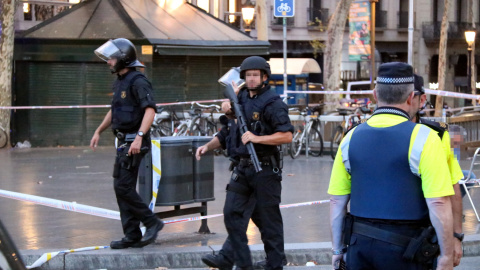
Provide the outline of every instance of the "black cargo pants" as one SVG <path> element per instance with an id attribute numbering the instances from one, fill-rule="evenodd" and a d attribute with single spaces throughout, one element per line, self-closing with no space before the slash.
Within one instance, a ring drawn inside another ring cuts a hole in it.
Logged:
<path id="1" fill-rule="evenodd" d="M 227 231 L 229 235 L 221 252 L 226 258 L 233 259 L 237 267 L 243 268 L 252 266 L 251 254 L 248 245 L 248 239 L 246 233 L 250 217 L 253 220 L 260 230 L 266 253 L 268 262 L 267 269 L 282 269 L 285 256 L 284 251 L 284 245 L 283 222 L 279 207 L 281 199 L 281 172 L 274 172 L 271 166 L 262 166 L 262 172 L 256 173 L 253 165 L 248 165 L 242 164 L 235 167 L 228 187 L 224 210 L 224 220 Z M 234 256 L 230 255 L 235 252 Z"/>
<path id="2" fill-rule="evenodd" d="M 116 169 L 114 169 L 114 190 L 119 208 L 122 226 L 125 237 L 127 237 L 132 240 L 139 240 L 143 237 L 139 226 L 141 221 L 147 228 L 156 222 L 156 217 L 148 207 L 137 192 L 136 189 L 139 167 L 139 162 L 133 166 L 129 166 L 124 162 L 126 159 L 125 154 L 129 152 L 127 147 L 122 151 L 117 151 L 115 163 Z M 141 155 L 141 159 L 146 154 L 136 154 Z M 119 161 L 122 164 L 118 164 Z"/>

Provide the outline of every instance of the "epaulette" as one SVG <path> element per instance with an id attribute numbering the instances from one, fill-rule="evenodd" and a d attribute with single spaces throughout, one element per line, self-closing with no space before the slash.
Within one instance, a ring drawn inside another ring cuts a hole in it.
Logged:
<path id="1" fill-rule="evenodd" d="M 439 137 L 442 139 L 443 137 L 444 132 L 448 130 L 448 124 L 447 124 L 443 122 L 437 122 L 422 118 L 420 118 L 420 123 L 425 125 L 438 132 Z"/>

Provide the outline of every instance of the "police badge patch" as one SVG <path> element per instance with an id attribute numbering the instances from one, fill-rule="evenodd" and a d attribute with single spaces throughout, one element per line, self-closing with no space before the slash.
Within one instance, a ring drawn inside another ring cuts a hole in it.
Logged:
<path id="1" fill-rule="evenodd" d="M 258 121 L 260 119 L 260 115 L 259 112 L 253 112 L 253 120 Z"/>
<path id="2" fill-rule="evenodd" d="M 121 98 L 124 99 L 126 98 L 126 91 L 122 91 L 121 94 Z"/>

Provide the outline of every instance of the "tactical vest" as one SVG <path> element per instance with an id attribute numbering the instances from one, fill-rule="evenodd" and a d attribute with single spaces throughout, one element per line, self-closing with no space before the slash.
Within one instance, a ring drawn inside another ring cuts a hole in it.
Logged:
<path id="1" fill-rule="evenodd" d="M 358 126 L 351 135 L 347 136 L 341 146 L 342 158 L 346 169 L 351 175 L 351 213 L 355 216 L 374 219 L 403 220 L 419 220 L 428 219 L 428 208 L 422 190 L 422 182 L 418 170 L 422 151 L 430 131 L 428 127 L 420 125 L 420 129 L 413 145 L 410 157 L 408 155 L 412 132 L 417 124 L 407 121 L 391 127 L 379 128 L 372 127 L 365 123 Z"/>
<path id="2" fill-rule="evenodd" d="M 135 80 L 141 77 L 145 77 L 141 72 L 132 70 L 127 73 L 124 78 L 119 78 L 114 82 L 113 89 L 114 92 L 113 96 L 111 109 L 112 113 L 112 129 L 124 132 L 135 132 L 140 128 L 144 113 L 144 112 L 132 91 L 132 86 Z"/>
<path id="3" fill-rule="evenodd" d="M 272 103 L 276 100 L 281 98 L 269 87 L 271 86 L 266 86 L 262 92 L 255 98 L 249 98 L 249 93 L 245 88 L 240 91 L 238 95 L 239 102 L 242 107 L 249 131 L 256 135 L 260 135 L 260 136 L 273 134 L 274 128 L 264 120 L 265 107 Z M 227 138 L 227 147 L 231 157 L 242 156 L 248 156 L 248 152 L 246 146 L 242 144 L 240 131 L 236 124 L 231 120 L 229 123 L 230 138 Z M 254 146 L 258 156 L 265 156 L 274 154 L 277 150 L 277 146 L 272 145 L 254 144 Z"/>

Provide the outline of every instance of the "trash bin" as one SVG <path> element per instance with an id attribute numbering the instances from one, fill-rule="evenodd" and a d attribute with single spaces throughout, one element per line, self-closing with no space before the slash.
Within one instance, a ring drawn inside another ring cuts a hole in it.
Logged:
<path id="1" fill-rule="evenodd" d="M 193 195 L 195 202 L 202 202 L 215 200 L 214 195 L 214 158 L 213 151 L 210 151 L 203 155 L 200 161 L 196 160 L 196 158 L 193 159 L 193 175 L 194 195 Z M 197 136 L 192 136 L 192 143 L 193 153 L 195 154 L 198 148 L 203 145 L 209 142 L 213 137 Z"/>
<path id="2" fill-rule="evenodd" d="M 214 200 L 214 190 L 213 181 L 214 177 L 213 162 L 213 153 L 209 152 L 203 156 L 200 161 L 196 161 L 195 154 L 197 148 L 211 140 L 211 137 L 191 136 L 182 136 L 178 137 L 152 137 L 152 140 L 160 140 L 160 160 L 161 174 L 158 193 L 155 206 L 175 206 L 197 202 L 204 202 Z M 139 193 L 145 203 L 149 204 L 152 197 L 152 151 L 145 156 L 139 172 Z"/>

